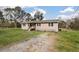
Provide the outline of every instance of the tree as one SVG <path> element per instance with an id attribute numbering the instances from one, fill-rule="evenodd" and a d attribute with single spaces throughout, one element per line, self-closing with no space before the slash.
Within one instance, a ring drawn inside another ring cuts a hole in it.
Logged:
<path id="1" fill-rule="evenodd" d="M 3 13 L 4 12 L 0 11 L 0 19 L 3 18 Z"/>
<path id="2" fill-rule="evenodd" d="M 26 13 L 24 10 L 22 10 L 20 15 L 16 16 L 18 17 L 16 18 L 19 23 L 23 22 L 24 21 L 26 16 L 25 17 Z"/>
<path id="3" fill-rule="evenodd" d="M 6 19 L 11 22 L 12 21 L 14 21 L 15 25 L 16 28 L 17 26 L 17 19 L 20 15 L 21 11 L 21 8 L 20 7 L 17 7 L 13 8 L 8 8 L 4 9 L 5 14 L 4 15 L 5 19 Z"/>
<path id="4" fill-rule="evenodd" d="M 14 8 L 14 15 L 15 27 L 17 27 L 17 23 L 20 21 L 20 17 L 24 14 L 22 14 L 22 10 L 21 7 L 18 6 Z"/>
<path id="5" fill-rule="evenodd" d="M 34 19 L 37 20 L 42 20 L 43 18 L 43 13 L 39 11 L 36 11 L 34 15 Z"/>
<path id="6" fill-rule="evenodd" d="M 23 22 L 30 21 L 33 19 L 30 13 L 25 13 L 27 12 L 22 11 L 22 13 L 18 19 L 20 19 L 20 22 L 22 22 L 25 21 Z"/>
<path id="7" fill-rule="evenodd" d="M 60 21 L 58 26 L 60 27 L 58 28 L 66 28 L 66 22 L 64 21 Z"/>
<path id="8" fill-rule="evenodd" d="M 32 17 L 30 13 L 26 13 L 26 18 L 25 16 L 26 21 L 28 21 L 32 20 Z"/>
<path id="9" fill-rule="evenodd" d="M 71 29 L 79 30 L 79 18 L 74 18 L 74 22 L 73 20 L 70 25 Z"/>
<path id="10" fill-rule="evenodd" d="M 4 21 L 3 12 L 1 10 L 0 12 L 0 19 L 3 24 Z"/>
<path id="11" fill-rule="evenodd" d="M 4 15 L 6 19 L 8 19 L 10 21 L 14 20 L 14 12 L 12 8 L 6 8 L 5 10 L 4 8 L 5 14 L 6 15 Z"/>
<path id="12" fill-rule="evenodd" d="M 14 8 L 8 8 L 4 9 L 4 13 L 5 11 L 4 15 L 5 19 L 9 20 L 7 21 L 12 21 L 13 22 L 14 20 L 15 27 L 17 27 L 17 23 L 20 23 L 24 21 L 29 21 L 33 19 L 30 13 L 26 13 L 25 11 L 21 9 L 22 8 L 18 6 Z"/>
<path id="13" fill-rule="evenodd" d="M 16 21 L 20 23 L 24 21 L 28 21 L 32 20 L 32 17 L 30 13 L 26 13 L 25 11 L 20 8 L 22 7 L 16 7 L 14 8 L 15 14 L 15 20 L 16 18 L 15 23 Z"/>

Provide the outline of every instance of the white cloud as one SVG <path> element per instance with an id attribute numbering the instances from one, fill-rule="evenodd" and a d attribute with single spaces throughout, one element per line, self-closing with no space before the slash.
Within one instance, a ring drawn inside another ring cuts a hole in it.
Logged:
<path id="1" fill-rule="evenodd" d="M 35 11 L 40 11 L 41 13 L 46 14 L 46 11 L 42 9 L 35 7 L 33 12 L 31 12 L 31 15 L 34 16 L 34 14 L 37 12 Z"/>
<path id="2" fill-rule="evenodd" d="M 61 13 L 72 12 L 76 11 L 72 8 L 74 7 L 69 7 L 61 11 L 58 11 Z"/>
<path id="3" fill-rule="evenodd" d="M 45 18 L 43 18 L 43 20 L 48 20 Z"/>
<path id="4" fill-rule="evenodd" d="M 66 19 L 68 19 L 70 17 L 66 15 L 58 15 L 57 18 Z"/>
<path id="5" fill-rule="evenodd" d="M 55 18 L 59 18 L 57 19 L 61 18 L 61 19 L 66 21 L 67 20 L 72 18 L 79 17 L 79 13 L 72 13 L 74 14 L 66 15 L 59 15 Z"/>
<path id="6" fill-rule="evenodd" d="M 46 11 L 43 9 L 36 7 L 34 9 L 36 13 L 37 10 L 44 14 L 46 14 Z"/>
<path id="7" fill-rule="evenodd" d="M 57 16 L 56 18 L 61 18 L 61 19 L 66 21 L 67 19 L 76 18 L 74 17 L 79 17 L 79 10 L 75 12 L 75 9 L 73 7 L 69 7 L 61 11 L 58 11 L 63 14 Z M 69 13 L 71 14 L 68 14 Z"/>

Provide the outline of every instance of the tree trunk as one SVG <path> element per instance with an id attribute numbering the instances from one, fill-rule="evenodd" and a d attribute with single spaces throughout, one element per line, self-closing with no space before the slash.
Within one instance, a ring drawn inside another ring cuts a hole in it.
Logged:
<path id="1" fill-rule="evenodd" d="M 17 28 L 17 21 L 15 19 L 14 25 L 15 23 L 15 28 Z"/>

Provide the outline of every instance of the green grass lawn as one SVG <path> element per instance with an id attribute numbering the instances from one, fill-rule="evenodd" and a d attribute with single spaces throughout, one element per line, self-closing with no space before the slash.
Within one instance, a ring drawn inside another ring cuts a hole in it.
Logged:
<path id="1" fill-rule="evenodd" d="M 31 31 L 27 31 L 20 29 L 15 29 L 11 28 L 13 29 L 9 28 L 5 29 L 4 27 L 4 29 L 0 29 L 0 48 L 4 47 L 11 44 L 25 40 L 29 40 L 28 39 L 33 37 L 39 34 L 41 34 L 41 32 Z"/>
<path id="2" fill-rule="evenodd" d="M 57 47 L 58 51 L 63 51 L 66 52 L 64 51 L 73 52 L 79 51 L 79 31 L 77 31 L 71 30 L 73 31 L 69 30 L 71 31 L 62 31 L 58 32 L 58 35 L 59 37 L 57 41 Z"/>

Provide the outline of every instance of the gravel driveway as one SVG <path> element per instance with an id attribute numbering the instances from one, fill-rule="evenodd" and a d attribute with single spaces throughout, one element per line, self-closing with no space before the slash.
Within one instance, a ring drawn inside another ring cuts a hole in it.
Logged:
<path id="1" fill-rule="evenodd" d="M 54 40 L 50 40 L 50 39 L 47 33 L 43 33 L 45 34 L 38 35 L 38 36 L 31 39 L 27 41 L 21 42 L 8 47 L 1 50 L 0 51 L 3 52 L 48 52 L 52 50 L 52 46 L 54 45 L 50 44 L 54 42 Z"/>

